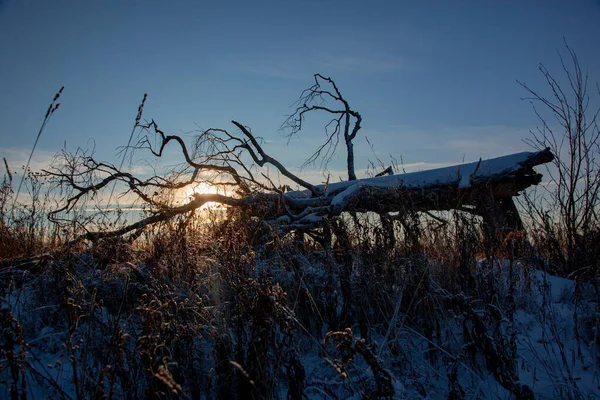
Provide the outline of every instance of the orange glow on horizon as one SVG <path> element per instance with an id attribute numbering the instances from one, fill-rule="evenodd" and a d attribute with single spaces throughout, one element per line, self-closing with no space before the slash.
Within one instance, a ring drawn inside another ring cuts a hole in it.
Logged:
<path id="1" fill-rule="evenodd" d="M 226 194 L 224 188 L 219 186 L 211 185 L 204 183 L 198 183 L 180 190 L 178 196 L 178 202 L 182 203 L 186 203 L 190 201 L 194 194 Z M 199 210 L 204 210 L 216 208 L 221 206 L 221 204 L 216 202 L 208 202 L 199 208 Z"/>

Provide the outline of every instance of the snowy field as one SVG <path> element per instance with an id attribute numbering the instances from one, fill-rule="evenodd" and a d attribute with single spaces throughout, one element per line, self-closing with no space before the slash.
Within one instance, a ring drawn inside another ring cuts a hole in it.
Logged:
<path id="1" fill-rule="evenodd" d="M 600 365 L 597 351 L 598 335 L 593 326 L 595 305 L 590 287 L 580 287 L 578 297 L 573 280 L 555 277 L 538 270 L 530 270 L 515 262 L 511 271 L 508 260 L 491 268 L 479 263 L 475 276 L 483 282 L 490 282 L 496 287 L 495 304 L 484 304 L 482 299 L 449 292 L 431 280 L 427 299 L 411 299 L 411 304 L 418 309 L 420 301 L 432 302 L 434 309 L 431 315 L 421 317 L 435 321 L 434 333 L 424 331 L 422 322 L 401 312 L 400 303 L 406 301 L 404 289 L 399 287 L 396 293 L 394 312 L 386 325 L 378 325 L 370 329 L 367 353 L 356 343 L 360 342 L 358 325 L 350 335 L 329 338 L 325 344 L 326 325 L 311 329 L 310 318 L 319 319 L 320 315 L 297 317 L 292 303 L 281 309 L 294 326 L 293 352 L 304 368 L 304 399 L 360 399 L 390 385 L 394 392 L 387 397 L 402 399 L 511 399 L 517 397 L 507 387 L 519 386 L 524 399 L 531 392 L 536 399 L 591 399 L 600 397 Z M 65 298 L 66 304 L 50 303 L 52 288 L 40 286 L 49 283 L 38 277 L 3 297 L 2 309 L 5 337 L 20 337 L 9 329 L 22 329 L 22 342 L 5 343 L 1 372 L 0 398 L 11 398 L 11 383 L 29 398 L 75 398 L 79 396 L 76 382 L 86 381 L 82 374 L 97 373 L 90 379 L 102 381 L 113 393 L 103 393 L 119 399 L 124 395 L 123 381 L 114 369 L 139 369 L 137 353 L 144 338 L 144 323 L 124 304 L 103 305 L 99 301 L 93 309 L 85 310 Z M 211 389 L 216 388 L 215 334 L 217 314 L 221 305 L 206 299 L 205 308 L 214 320 L 195 332 L 193 347 L 206 388 L 196 388 L 198 398 L 216 398 Z M 129 264 L 110 270 L 80 270 L 79 283 L 85 286 L 89 295 L 98 296 L 106 290 L 132 290 L 136 275 L 139 282 L 149 278 L 144 266 Z M 324 274 L 317 266 L 305 266 L 302 271 L 275 271 L 273 277 L 283 288 L 301 272 L 307 285 L 318 285 Z M 93 353 L 103 348 L 92 344 L 123 339 L 121 366 L 102 362 L 106 355 Z M 273 396 L 285 399 L 290 388 L 283 363 L 273 371 Z M 179 292 L 172 302 L 187 302 L 192 294 Z M 66 322 L 58 312 L 59 308 L 71 312 Z M 167 360 L 165 366 L 172 371 L 177 370 L 176 362 Z M 377 361 L 375 367 L 364 354 L 372 354 Z M 248 366 L 233 364 L 243 375 Z M 240 333 L 229 331 L 234 345 Z M 206 292 L 214 298 L 216 286 Z M 121 332 L 121 337 L 108 337 L 115 332 Z M 9 320 L 13 315 L 20 324 Z M 508 365 L 502 359 L 509 355 Z"/>

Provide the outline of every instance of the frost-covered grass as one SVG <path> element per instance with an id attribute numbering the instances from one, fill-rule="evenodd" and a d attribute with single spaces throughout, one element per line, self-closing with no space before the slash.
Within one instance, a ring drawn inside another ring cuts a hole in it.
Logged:
<path id="1" fill-rule="evenodd" d="M 295 235 L 257 237 L 248 222 L 229 221 L 210 228 L 184 224 L 167 226 L 137 249 L 119 241 L 99 243 L 89 248 L 51 254 L 37 264 L 2 270 L 2 337 L 0 341 L 0 397 L 5 398 L 220 398 L 343 399 L 388 398 L 428 399 L 599 398 L 600 374 L 597 295 L 591 282 L 553 276 L 543 271 L 546 264 L 534 254 L 498 246 L 495 258 L 484 257 L 476 229 L 457 230 L 443 237 L 425 230 L 416 238 L 399 235 L 391 244 L 353 227 L 349 242 L 337 241 L 330 248 L 307 238 L 301 243 Z"/>

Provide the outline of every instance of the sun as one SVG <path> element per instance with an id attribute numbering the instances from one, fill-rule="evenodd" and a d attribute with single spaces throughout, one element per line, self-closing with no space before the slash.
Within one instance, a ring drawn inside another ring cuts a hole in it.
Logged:
<path id="1" fill-rule="evenodd" d="M 194 194 L 224 194 L 224 189 L 215 185 L 210 185 L 201 181 L 200 183 L 196 183 L 180 190 L 178 196 L 178 202 L 184 204 L 190 201 Z M 205 210 L 220 207 L 222 204 L 215 202 L 208 202 L 201 206 L 199 210 Z"/>

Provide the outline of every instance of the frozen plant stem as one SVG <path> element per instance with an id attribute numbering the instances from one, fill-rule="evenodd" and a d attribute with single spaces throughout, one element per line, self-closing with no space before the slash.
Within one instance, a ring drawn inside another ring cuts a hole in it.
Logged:
<path id="1" fill-rule="evenodd" d="M 147 98 L 147 93 L 145 93 L 142 101 L 138 108 L 138 113 L 127 144 L 123 152 L 123 156 L 118 170 L 122 170 L 125 160 L 127 153 L 130 148 L 133 137 L 137 127 L 139 126 L 141 118 L 143 113 L 143 109 Z M 109 207 L 111 199 L 114 194 L 115 187 L 116 185 L 116 181 L 114 181 L 111 190 L 106 206 Z"/>
<path id="2" fill-rule="evenodd" d="M 13 201 L 13 211 L 14 209 L 24 181 L 26 179 L 26 175 L 34 152 L 42 133 L 45 128 L 51 117 L 61 104 L 56 102 L 60 97 L 64 89 L 63 85 L 60 90 L 56 93 L 53 99 L 46 112 L 45 117 L 41 125 L 29 156 L 24 170 L 23 176 L 19 184 L 17 192 L 15 197 Z"/>

